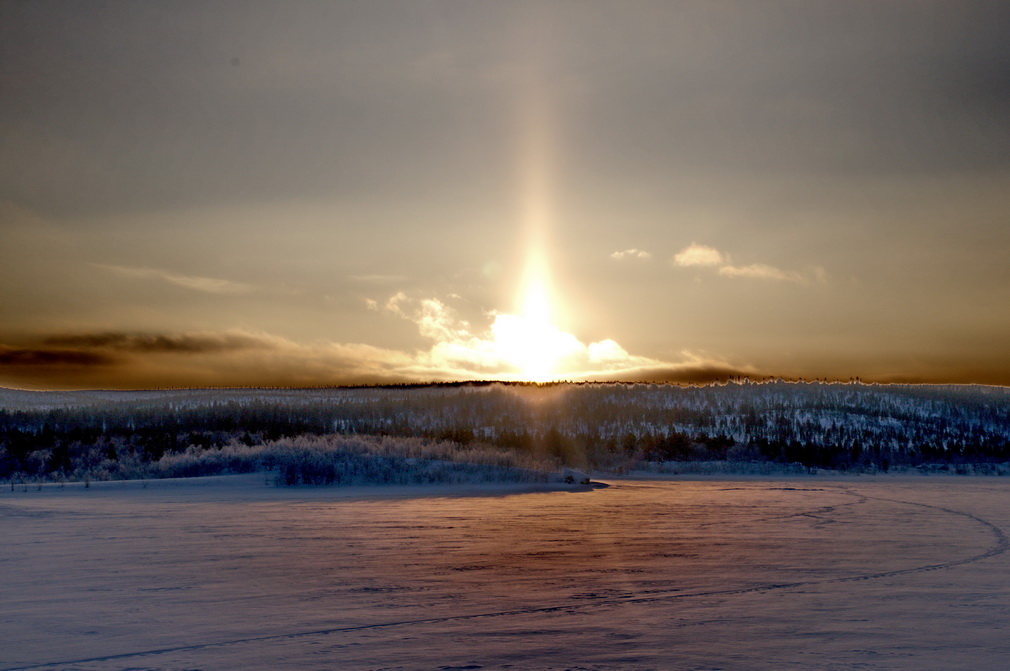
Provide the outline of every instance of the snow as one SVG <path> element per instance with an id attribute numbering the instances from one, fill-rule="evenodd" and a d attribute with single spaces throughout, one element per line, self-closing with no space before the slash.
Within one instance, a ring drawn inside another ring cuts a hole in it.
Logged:
<path id="1" fill-rule="evenodd" d="M 511 485 L 444 487 L 274 487 L 261 474 L 167 481 L 98 483 L 0 491 L 3 543 L 0 558 L 0 669 L 517 669 L 1003 669 L 1010 650 L 1010 556 L 1008 546 L 1010 480 L 977 477 L 613 478 L 606 488 Z"/>

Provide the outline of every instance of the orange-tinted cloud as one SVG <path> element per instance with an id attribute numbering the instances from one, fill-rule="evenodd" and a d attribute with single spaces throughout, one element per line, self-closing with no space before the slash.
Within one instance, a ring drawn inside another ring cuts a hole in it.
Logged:
<path id="1" fill-rule="evenodd" d="M 251 285 L 226 279 L 178 274 L 155 268 L 95 264 L 99 267 L 124 277 L 135 278 L 147 278 L 159 280 L 184 288 L 205 293 L 229 295 L 248 293 L 254 289 Z"/>
<path id="2" fill-rule="evenodd" d="M 100 366 L 110 366 L 119 362 L 116 358 L 105 353 L 83 350 L 56 348 L 19 348 L 0 345 L 0 370 L 9 369 L 51 369 L 56 367 L 85 368 Z"/>
<path id="3" fill-rule="evenodd" d="M 717 267 L 718 274 L 723 277 L 791 282 L 798 284 L 807 284 L 813 282 L 827 282 L 827 275 L 824 269 L 818 266 L 811 267 L 807 273 L 793 270 L 784 270 L 765 263 L 754 263 L 746 265 L 734 265 L 730 256 L 710 246 L 693 243 L 673 256 L 672 262 L 679 267 Z"/>
<path id="4" fill-rule="evenodd" d="M 254 348 L 262 348 L 266 346 L 262 340 L 247 334 L 239 333 L 169 334 L 154 334 L 114 332 L 51 335 L 43 340 L 48 345 L 64 347 L 126 352 L 169 353 L 189 353 L 222 352 Z"/>
<path id="5" fill-rule="evenodd" d="M 726 277 L 770 280 L 803 283 L 807 281 L 803 275 L 794 271 L 785 271 L 769 265 L 757 263 L 744 266 L 725 265 L 719 268 L 719 274 Z"/>
<path id="6" fill-rule="evenodd" d="M 691 245 L 679 252 L 673 257 L 673 261 L 676 265 L 684 267 L 707 266 L 721 265 L 726 259 L 722 253 L 716 249 L 708 246 L 692 243 Z"/>
<path id="7" fill-rule="evenodd" d="M 523 365 L 526 354 L 532 349 L 547 353 L 553 359 L 550 379 L 585 380 L 606 380 L 658 379 L 694 382 L 702 378 L 709 379 L 719 371 L 722 378 L 751 373 L 752 369 L 682 353 L 685 359 L 675 363 L 632 354 L 612 339 L 588 343 L 550 324 L 530 324 L 523 316 L 494 312 L 489 315 L 490 325 L 481 330 L 459 317 L 453 309 L 438 299 L 412 300 L 400 292 L 385 302 L 388 313 L 416 322 L 422 336 L 432 341 L 430 348 L 415 353 L 412 367 L 402 373 L 448 376 L 448 379 L 488 379 L 521 380 L 525 371 Z"/>
<path id="8" fill-rule="evenodd" d="M 619 261 L 626 259 L 648 260 L 653 256 L 647 251 L 641 250 L 634 248 L 614 252 L 609 256 L 612 258 Z"/>
<path id="9" fill-rule="evenodd" d="M 269 334 L 238 331 L 173 334 L 126 334 L 122 333 L 62 334 L 42 337 L 36 343 L 18 347 L 0 346 L 0 385 L 55 389 L 64 388 L 134 388 L 224 386 L 302 386 L 421 381 L 402 372 L 410 369 L 415 360 L 409 354 L 362 344 L 326 343 L 301 343 Z"/>

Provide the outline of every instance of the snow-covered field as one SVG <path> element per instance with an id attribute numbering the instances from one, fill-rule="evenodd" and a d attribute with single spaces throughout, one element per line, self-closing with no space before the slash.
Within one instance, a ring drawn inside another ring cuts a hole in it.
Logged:
<path id="1" fill-rule="evenodd" d="M 1003 669 L 1010 658 L 1010 557 L 1006 532 L 1010 527 L 1010 479 L 890 477 L 608 480 L 610 487 L 549 491 L 548 485 L 503 485 L 457 488 L 277 488 L 258 475 L 171 481 L 101 483 L 0 492 L 0 669 L 559 669 Z"/>

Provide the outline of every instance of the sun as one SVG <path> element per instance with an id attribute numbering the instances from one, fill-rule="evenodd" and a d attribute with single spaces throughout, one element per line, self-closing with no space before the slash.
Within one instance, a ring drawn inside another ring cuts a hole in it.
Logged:
<path id="1" fill-rule="evenodd" d="M 544 315 L 543 296 L 532 295 L 530 299 L 530 310 L 518 315 L 503 314 L 498 316 L 492 327 L 495 342 L 500 356 L 505 364 L 514 371 L 516 378 L 523 381 L 546 382 L 551 380 L 555 371 L 555 356 L 550 345 L 555 331 Z"/>
<path id="2" fill-rule="evenodd" d="M 492 326 L 493 339 L 499 356 L 503 363 L 513 371 L 512 375 L 517 380 L 533 382 L 547 382 L 559 379 L 565 371 L 564 361 L 580 350 L 581 344 L 573 335 L 563 331 L 552 323 L 552 308 L 549 284 L 541 265 L 533 263 L 517 301 L 517 314 L 498 314 Z"/>

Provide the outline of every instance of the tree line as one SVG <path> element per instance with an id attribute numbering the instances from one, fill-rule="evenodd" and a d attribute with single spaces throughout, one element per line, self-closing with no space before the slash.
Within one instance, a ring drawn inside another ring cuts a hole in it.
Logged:
<path id="1" fill-rule="evenodd" d="M 290 390 L 170 390 L 159 392 L 82 392 L 49 404 L 43 392 L 0 393 L 0 477 L 79 478 L 88 473 L 108 471 L 116 462 L 151 463 L 188 450 L 218 450 L 229 445 L 253 446 L 296 436 L 394 436 L 521 451 L 580 468 L 625 469 L 657 462 L 769 462 L 839 470 L 878 470 L 964 464 L 999 464 L 1010 462 L 1010 389 L 999 387 L 942 385 L 893 385 L 767 382 L 746 382 L 688 387 L 660 384 L 527 384 L 487 383 Z"/>

